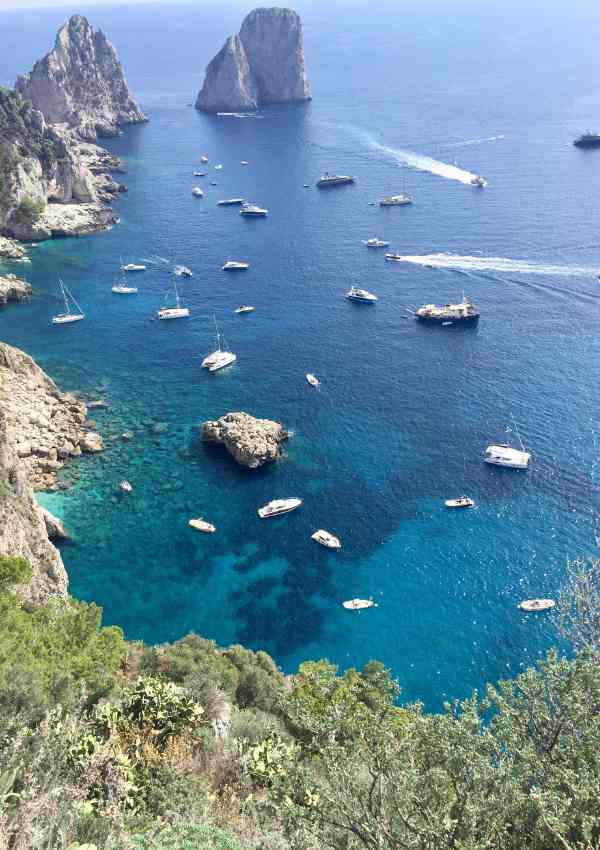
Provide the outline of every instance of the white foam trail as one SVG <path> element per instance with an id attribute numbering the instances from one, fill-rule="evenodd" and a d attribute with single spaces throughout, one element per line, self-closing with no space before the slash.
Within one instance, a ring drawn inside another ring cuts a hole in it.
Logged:
<path id="1" fill-rule="evenodd" d="M 427 255 L 406 255 L 401 258 L 405 262 L 427 267 L 452 269 L 464 271 L 478 271 L 499 272 L 509 274 L 535 274 L 568 277 L 595 276 L 599 273 L 597 268 L 571 265 L 557 265 L 505 258 L 493 257 L 463 256 L 453 254 L 439 253 Z"/>
<path id="2" fill-rule="evenodd" d="M 471 139 L 459 142 L 454 143 L 450 143 L 444 146 L 450 148 L 467 146 L 481 144 L 498 140 L 501 140 L 505 138 L 505 134 L 501 134 L 495 136 L 483 138 Z"/>
<path id="3" fill-rule="evenodd" d="M 410 166 L 418 170 L 425 171 L 451 180 L 455 180 L 464 184 L 470 184 L 471 180 L 478 175 L 460 168 L 460 167 L 439 161 L 431 157 L 408 151 L 393 148 L 382 144 L 374 140 L 370 140 L 369 144 L 372 148 L 392 157 L 401 164 Z"/>

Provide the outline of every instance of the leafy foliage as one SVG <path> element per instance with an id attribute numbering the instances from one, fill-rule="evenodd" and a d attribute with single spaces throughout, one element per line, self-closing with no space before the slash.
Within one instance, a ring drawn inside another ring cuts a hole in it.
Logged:
<path id="1" fill-rule="evenodd" d="M 19 556 L 11 556 L 5 555 L 0 557 L 0 593 L 3 593 L 13 586 L 19 584 L 26 584 L 31 580 L 32 574 L 32 569 L 27 560 Z"/>
<path id="2" fill-rule="evenodd" d="M 221 829 L 207 824 L 199 825 L 188 824 L 164 829 L 155 834 L 140 834 L 132 836 L 131 843 L 131 850 L 242 850 L 240 843 L 233 835 Z"/>
<path id="3" fill-rule="evenodd" d="M 31 103 L 20 96 L 17 92 L 0 86 L 0 145 L 7 142 L 15 145 L 19 155 L 37 157 L 42 164 L 42 168 L 46 171 L 50 168 L 52 164 L 65 155 L 64 147 L 46 128 L 34 111 Z"/>

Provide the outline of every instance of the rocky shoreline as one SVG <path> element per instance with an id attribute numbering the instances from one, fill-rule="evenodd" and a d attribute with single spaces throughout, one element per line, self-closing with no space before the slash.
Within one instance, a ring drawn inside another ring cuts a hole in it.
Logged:
<path id="1" fill-rule="evenodd" d="M 0 276 L 0 306 L 4 306 L 10 301 L 18 302 L 26 299 L 31 294 L 32 288 L 29 283 L 13 274 L 9 274 L 5 276 Z"/>

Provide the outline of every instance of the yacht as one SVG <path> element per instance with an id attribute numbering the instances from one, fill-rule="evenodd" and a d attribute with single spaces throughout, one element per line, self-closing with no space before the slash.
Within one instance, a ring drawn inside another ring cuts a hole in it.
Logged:
<path id="1" fill-rule="evenodd" d="M 514 448 L 508 444 L 502 443 L 488 445 L 486 450 L 484 459 L 486 463 L 505 467 L 521 469 L 527 469 L 531 454 L 523 450 L 519 450 Z"/>
<path id="2" fill-rule="evenodd" d="M 444 504 L 448 508 L 465 508 L 474 506 L 474 502 L 470 497 L 462 496 L 457 498 L 445 500 Z"/>
<path id="3" fill-rule="evenodd" d="M 203 190 L 198 187 L 193 187 L 192 192 L 193 195 L 197 197 L 203 197 Z"/>
<path id="4" fill-rule="evenodd" d="M 594 133 L 590 131 L 587 131 L 574 140 L 573 144 L 578 147 L 583 148 L 596 147 L 600 147 L 600 133 Z"/>
<path id="5" fill-rule="evenodd" d="M 247 216 L 256 217 L 263 216 L 267 216 L 269 210 L 261 208 L 255 204 L 247 203 L 243 203 L 240 211 L 240 215 Z"/>
<path id="6" fill-rule="evenodd" d="M 225 367 L 235 362 L 237 358 L 235 354 L 222 349 L 222 337 L 217 326 L 216 317 L 214 317 L 215 328 L 217 341 L 217 349 L 213 352 L 205 357 L 202 362 L 202 367 L 208 369 L 209 372 L 213 372 Z"/>
<path id="7" fill-rule="evenodd" d="M 371 599 L 362 599 L 356 598 L 351 600 L 345 601 L 342 604 L 344 608 L 351 610 L 358 610 L 376 607 L 376 603 Z"/>
<path id="8" fill-rule="evenodd" d="M 368 248 L 380 248 L 389 247 L 389 242 L 385 241 L 376 238 L 367 239 L 365 243 Z"/>
<path id="9" fill-rule="evenodd" d="M 161 320 L 169 320 L 189 317 L 190 313 L 189 308 L 181 307 L 176 282 L 174 282 L 175 303 L 175 307 L 161 307 L 157 313 L 157 318 Z"/>
<path id="10" fill-rule="evenodd" d="M 227 205 L 241 205 L 245 203 L 245 199 L 241 198 L 233 198 L 229 199 L 226 199 L 218 201 L 217 204 L 222 206 Z"/>
<path id="11" fill-rule="evenodd" d="M 346 294 L 346 298 L 350 300 L 366 303 L 374 304 L 378 300 L 377 296 L 363 289 L 352 286 Z"/>
<path id="12" fill-rule="evenodd" d="M 316 187 L 323 188 L 351 184 L 355 182 L 355 177 L 344 175 L 332 175 L 325 173 L 316 183 Z"/>
<path id="13" fill-rule="evenodd" d="M 256 309 L 252 306 L 246 305 L 241 305 L 241 306 L 237 308 L 234 312 L 237 314 L 242 314 L 252 312 Z"/>
<path id="14" fill-rule="evenodd" d="M 400 262 L 404 260 L 404 257 L 398 253 L 394 252 L 389 252 L 385 254 L 385 260 L 390 261 Z"/>
<path id="15" fill-rule="evenodd" d="M 380 207 L 387 206 L 408 205 L 413 203 L 415 199 L 411 195 L 404 193 L 397 195 L 393 196 L 389 196 L 382 198 L 379 202 Z"/>
<path id="16" fill-rule="evenodd" d="M 186 277 L 190 278 L 194 275 L 190 268 L 180 265 L 176 265 L 174 269 L 175 274 L 180 277 Z"/>
<path id="17" fill-rule="evenodd" d="M 311 535 L 311 538 L 325 547 L 338 550 L 341 549 L 341 543 L 339 539 L 325 530 L 320 529 Z"/>
<path id="18" fill-rule="evenodd" d="M 146 265 L 141 264 L 129 263 L 121 266 L 121 270 L 125 272 L 140 272 L 146 270 Z"/>
<path id="19" fill-rule="evenodd" d="M 242 160 L 241 163 L 241 165 L 247 165 L 249 164 L 248 161 Z"/>
<path id="20" fill-rule="evenodd" d="M 302 505 L 302 500 L 298 498 L 290 498 L 286 499 L 273 500 L 264 506 L 258 509 L 258 515 L 262 518 L 267 518 L 280 515 L 291 511 Z"/>
<path id="21" fill-rule="evenodd" d="M 85 315 L 68 289 L 60 277 L 58 277 L 61 296 L 64 302 L 65 311 L 52 317 L 52 324 L 63 324 L 76 322 L 84 319 Z"/>
<path id="22" fill-rule="evenodd" d="M 204 164 L 208 163 L 209 162 L 209 158 L 205 155 L 202 155 L 200 158 L 200 162 Z"/>
<path id="23" fill-rule="evenodd" d="M 548 610 L 556 606 L 556 601 L 552 599 L 531 599 L 527 600 L 524 600 L 519 603 L 518 608 L 523 611 L 532 612 Z"/>
<path id="24" fill-rule="evenodd" d="M 307 373 L 305 377 L 307 381 L 310 385 L 314 387 L 318 387 L 320 385 L 320 381 L 316 378 L 316 376 L 310 373 Z"/>
<path id="25" fill-rule="evenodd" d="M 238 261 L 230 261 L 226 261 L 222 267 L 222 270 L 230 271 L 239 270 L 247 270 L 249 267 L 249 263 Z"/>
<path id="26" fill-rule="evenodd" d="M 470 180 L 470 184 L 476 187 L 483 188 L 487 186 L 487 180 L 481 176 L 476 175 Z"/>
<path id="27" fill-rule="evenodd" d="M 437 306 L 433 304 L 427 304 L 416 310 L 415 316 L 419 321 L 432 323 L 436 323 L 444 325 L 474 323 L 478 321 L 480 314 L 476 307 L 463 295 L 463 299 L 460 303 Z"/>
<path id="28" fill-rule="evenodd" d="M 193 518 L 189 520 L 188 525 L 192 528 L 205 533 L 213 533 L 216 531 L 216 527 L 212 524 L 206 521 L 201 517 L 197 518 Z"/>

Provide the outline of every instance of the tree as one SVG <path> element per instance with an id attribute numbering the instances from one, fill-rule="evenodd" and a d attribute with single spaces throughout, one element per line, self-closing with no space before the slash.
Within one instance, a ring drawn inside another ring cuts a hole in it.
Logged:
<path id="1" fill-rule="evenodd" d="M 600 560 L 593 560 L 589 562 L 577 561 L 568 563 L 567 568 L 568 575 L 566 583 L 560 595 L 558 609 L 558 632 L 573 645 L 576 650 L 586 649 L 597 655 L 600 655 Z"/>
<path id="2" fill-rule="evenodd" d="M 25 558 L 18 556 L 12 556 L 4 555 L 0 557 L 0 593 L 4 593 L 15 585 L 28 583 L 31 579 L 33 572 L 31 566 Z"/>

